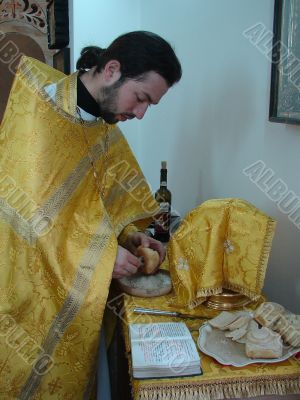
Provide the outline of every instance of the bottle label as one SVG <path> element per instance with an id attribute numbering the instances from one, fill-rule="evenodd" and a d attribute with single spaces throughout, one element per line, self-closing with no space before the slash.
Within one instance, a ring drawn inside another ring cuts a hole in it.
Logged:
<path id="1" fill-rule="evenodd" d="M 159 213 L 155 216 L 155 235 L 162 235 L 166 234 L 167 235 L 169 234 L 170 222 L 170 204 L 167 202 L 161 202 L 160 204 L 159 202 L 160 209 Z"/>
<path id="2" fill-rule="evenodd" d="M 155 235 L 169 233 L 170 220 L 169 215 L 168 213 L 161 213 L 155 216 Z"/>
<path id="3" fill-rule="evenodd" d="M 160 212 L 161 213 L 169 213 L 170 206 L 168 202 L 161 202 L 160 204 L 159 202 Z"/>

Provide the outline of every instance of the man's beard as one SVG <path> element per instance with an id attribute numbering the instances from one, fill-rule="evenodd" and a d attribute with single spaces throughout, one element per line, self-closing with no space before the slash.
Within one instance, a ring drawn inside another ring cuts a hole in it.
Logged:
<path id="1" fill-rule="evenodd" d="M 117 113 L 117 101 L 119 89 L 122 84 L 122 82 L 121 81 L 117 81 L 112 85 L 111 86 L 102 88 L 101 92 L 101 96 L 102 100 L 98 100 L 98 104 L 100 111 L 100 116 L 109 124 L 114 124 L 118 122 Z"/>
<path id="2" fill-rule="evenodd" d="M 120 84 L 117 82 L 112 85 L 113 86 L 108 87 L 104 87 L 101 92 L 102 98 L 101 103 L 99 100 L 98 103 L 101 117 L 109 124 L 113 124 L 117 122 L 116 115 L 115 110 L 116 112 L 116 102 L 118 91 Z"/>

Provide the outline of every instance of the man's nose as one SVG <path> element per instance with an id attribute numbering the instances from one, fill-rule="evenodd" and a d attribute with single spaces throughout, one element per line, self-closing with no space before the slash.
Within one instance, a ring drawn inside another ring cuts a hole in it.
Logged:
<path id="1" fill-rule="evenodd" d="M 147 110 L 148 106 L 148 104 L 146 103 L 140 103 L 142 104 L 138 104 L 135 108 L 133 112 L 135 115 L 137 119 L 142 119 Z"/>

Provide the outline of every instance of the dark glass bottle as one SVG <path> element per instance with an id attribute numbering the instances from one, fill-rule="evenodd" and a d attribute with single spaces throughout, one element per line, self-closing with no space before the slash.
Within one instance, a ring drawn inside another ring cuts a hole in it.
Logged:
<path id="1" fill-rule="evenodd" d="M 154 238 L 162 242 L 167 242 L 170 237 L 170 230 L 171 208 L 171 193 L 167 187 L 167 165 L 166 161 L 161 161 L 160 180 L 160 188 L 156 191 L 155 196 L 156 201 L 159 203 L 160 208 L 159 213 L 155 216 L 154 229 Z"/>

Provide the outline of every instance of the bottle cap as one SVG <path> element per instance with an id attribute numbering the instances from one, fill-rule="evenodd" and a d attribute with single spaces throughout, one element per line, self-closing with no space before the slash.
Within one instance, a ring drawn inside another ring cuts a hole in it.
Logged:
<path id="1" fill-rule="evenodd" d="M 162 161 L 161 164 L 161 169 L 167 169 L 167 162 L 166 161 Z"/>

